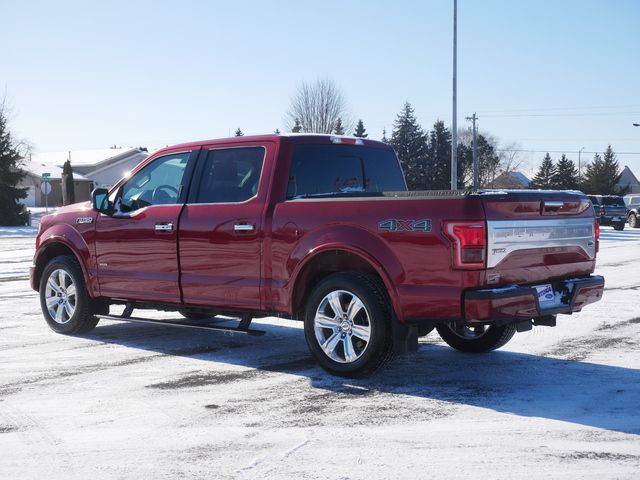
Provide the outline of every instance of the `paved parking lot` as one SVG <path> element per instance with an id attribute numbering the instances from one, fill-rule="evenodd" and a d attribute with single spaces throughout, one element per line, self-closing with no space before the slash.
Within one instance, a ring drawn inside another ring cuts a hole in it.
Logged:
<path id="1" fill-rule="evenodd" d="M 4 479 L 81 478 L 289 478 L 308 479 L 469 478 L 638 478 L 640 466 L 640 230 L 617 232 L 604 227 L 597 272 L 607 277 L 605 300 L 572 317 L 561 316 L 557 328 L 538 327 L 520 335 L 498 352 L 477 356 L 452 351 L 433 333 L 422 340 L 417 353 L 400 358 L 372 377 L 352 381 L 331 377 L 316 366 L 308 354 L 300 323 L 269 318 L 256 321 L 268 333 L 262 338 L 103 321 L 91 334 L 77 338 L 58 335 L 49 330 L 41 315 L 37 295 L 28 287 L 27 270 L 33 251 L 33 237 L 0 237 L 0 476 Z"/>

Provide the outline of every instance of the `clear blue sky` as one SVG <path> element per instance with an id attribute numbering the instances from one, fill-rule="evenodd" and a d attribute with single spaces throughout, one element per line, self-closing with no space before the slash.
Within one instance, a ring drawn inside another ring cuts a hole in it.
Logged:
<path id="1" fill-rule="evenodd" d="M 283 114 L 299 81 L 330 77 L 343 89 L 354 117 L 363 119 L 372 137 L 379 138 L 384 126 L 389 131 L 405 99 L 411 101 L 425 129 L 439 118 L 451 124 L 451 48 L 452 0 L 410 1 L 328 1 L 319 2 L 253 1 L 222 2 L 208 1 L 111 1 L 107 2 L 0 0 L 2 60 L 0 64 L 0 82 L 13 108 L 12 125 L 17 134 L 31 141 L 37 151 L 102 148 L 115 144 L 157 146 L 191 140 L 226 136 L 240 126 L 246 134 L 271 132 L 283 124 Z M 640 152 L 640 128 L 631 125 L 640 121 L 640 0 L 459 0 L 458 123 L 465 126 L 464 117 L 477 110 L 481 129 L 498 137 L 503 143 L 514 142 L 529 150 L 602 151 L 609 142 L 618 152 Z M 640 174 L 640 154 L 617 157 Z M 533 167 L 543 154 L 524 154 Z"/>

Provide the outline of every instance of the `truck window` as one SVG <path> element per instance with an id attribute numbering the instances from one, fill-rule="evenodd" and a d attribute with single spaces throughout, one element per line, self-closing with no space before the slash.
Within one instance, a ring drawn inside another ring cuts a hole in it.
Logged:
<path id="1" fill-rule="evenodd" d="M 602 197 L 603 201 L 602 203 L 607 206 L 625 206 L 625 204 L 622 198 L 623 197 L 615 196 L 604 196 Z"/>
<path id="2" fill-rule="evenodd" d="M 402 171 L 394 152 L 390 150 L 353 145 L 300 144 L 295 146 L 290 174 L 287 197 L 292 198 L 301 196 L 346 193 L 396 191 L 406 191 L 406 186 Z"/>
<path id="3" fill-rule="evenodd" d="M 184 153 L 172 154 L 155 159 L 131 177 L 122 187 L 122 193 L 119 199 L 118 206 L 121 212 L 128 212 L 152 205 L 176 204 L 183 176 L 191 152 Z"/>
<path id="4" fill-rule="evenodd" d="M 266 150 L 262 147 L 239 147 L 241 148 L 219 149 L 210 150 L 207 155 L 196 198 L 196 203 L 236 203 L 245 201 L 256 195 Z"/>

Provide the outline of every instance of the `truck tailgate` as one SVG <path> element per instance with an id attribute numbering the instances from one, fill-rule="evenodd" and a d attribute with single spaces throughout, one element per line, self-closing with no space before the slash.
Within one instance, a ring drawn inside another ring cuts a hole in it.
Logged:
<path id="1" fill-rule="evenodd" d="M 578 192 L 517 191 L 513 192 L 486 192 L 481 195 L 487 220 L 487 258 L 486 285 L 496 286 L 514 284 L 527 284 L 565 278 L 586 276 L 594 271 L 597 246 L 593 208 L 587 197 Z"/>

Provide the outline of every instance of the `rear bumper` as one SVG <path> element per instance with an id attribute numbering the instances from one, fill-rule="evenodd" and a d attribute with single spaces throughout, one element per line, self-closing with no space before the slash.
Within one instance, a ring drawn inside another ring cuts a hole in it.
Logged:
<path id="1" fill-rule="evenodd" d="M 467 322 L 485 322 L 489 321 L 501 323 L 523 320 L 528 320 L 545 316 L 559 314 L 568 314 L 580 311 L 584 306 L 599 301 L 602 297 L 604 286 L 604 278 L 600 276 L 585 277 L 551 282 L 554 291 L 563 292 L 561 304 L 552 308 L 541 308 L 535 286 L 517 286 L 493 289 L 474 290 L 465 292 L 464 297 L 464 317 Z"/>

